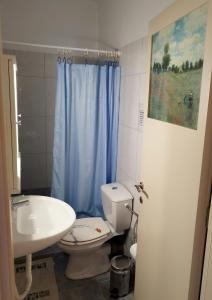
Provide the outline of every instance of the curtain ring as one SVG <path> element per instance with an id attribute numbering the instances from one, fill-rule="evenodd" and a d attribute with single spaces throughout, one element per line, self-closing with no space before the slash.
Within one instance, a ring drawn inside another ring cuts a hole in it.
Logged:
<path id="1" fill-rule="evenodd" d="M 68 64 L 72 64 L 72 58 L 69 56 L 66 61 L 67 61 Z"/>
<path id="2" fill-rule="evenodd" d="M 71 54 L 72 52 L 71 48 L 69 51 L 68 49 L 68 53 L 67 62 L 68 64 L 72 64 L 73 58 Z"/>
<path id="3" fill-rule="evenodd" d="M 57 61 L 59 64 L 60 64 L 62 60 L 60 56 L 58 56 Z"/>

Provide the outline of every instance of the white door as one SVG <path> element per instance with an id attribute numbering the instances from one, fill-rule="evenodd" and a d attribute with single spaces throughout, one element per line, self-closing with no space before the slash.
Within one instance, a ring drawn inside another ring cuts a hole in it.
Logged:
<path id="1" fill-rule="evenodd" d="M 212 206 L 210 209 L 209 222 L 208 227 L 208 231 L 206 247 L 205 257 L 203 274 L 203 278 L 201 291 L 201 295 L 200 300 L 211 300 L 212 298 Z"/>
<path id="2" fill-rule="evenodd" d="M 196 278 L 201 272 L 193 272 L 194 261 L 193 254 L 195 250 L 197 213 L 199 202 L 206 201 L 200 197 L 200 187 L 202 183 L 202 172 L 208 173 L 202 167 L 206 128 L 212 63 L 212 35 L 210 31 L 212 27 L 212 20 L 211 15 L 208 20 L 208 28 L 200 102 L 198 124 L 197 131 L 187 128 L 148 118 L 148 97 L 146 97 L 144 120 L 144 127 L 142 169 L 142 180 L 149 195 L 149 199 L 144 201 L 140 211 L 138 235 L 138 252 L 136 262 L 135 300 L 196 300 L 199 292 L 198 283 L 194 298 L 190 295 L 196 288 L 190 288 L 191 274 L 195 276 L 194 280 L 200 280 Z M 198 0 L 178 0 L 158 17 L 151 21 L 149 29 L 149 67 L 150 63 L 151 36 L 177 19 L 202 5 L 206 1 Z M 209 12 L 212 13 L 212 2 L 210 1 Z"/>

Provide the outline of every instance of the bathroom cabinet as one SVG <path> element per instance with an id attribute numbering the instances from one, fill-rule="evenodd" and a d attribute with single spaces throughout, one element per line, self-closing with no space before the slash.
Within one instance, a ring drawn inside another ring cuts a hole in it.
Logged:
<path id="1" fill-rule="evenodd" d="M 3 93 L 4 116 L 5 128 L 6 150 L 6 155 L 7 171 L 9 190 L 10 194 L 16 194 L 20 193 L 21 179 L 21 162 L 19 149 L 18 132 L 18 128 L 20 124 L 17 108 L 17 67 L 16 60 L 15 56 L 9 55 L 3 55 L 2 73 Z"/>

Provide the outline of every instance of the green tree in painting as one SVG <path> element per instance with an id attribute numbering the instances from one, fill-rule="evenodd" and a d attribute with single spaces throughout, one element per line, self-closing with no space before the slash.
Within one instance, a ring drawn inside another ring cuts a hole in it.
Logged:
<path id="1" fill-rule="evenodd" d="M 195 62 L 194 69 L 196 69 L 196 71 L 199 67 L 199 63 L 197 62 Z"/>
<path id="2" fill-rule="evenodd" d="M 174 72 L 175 70 L 175 65 L 173 64 L 171 68 L 171 71 Z"/>
<path id="3" fill-rule="evenodd" d="M 158 73 L 158 74 L 162 71 L 162 67 L 160 63 L 154 62 L 152 69 L 154 72 L 154 73 Z"/>
<path id="4" fill-rule="evenodd" d="M 203 66 L 203 59 L 199 59 L 199 68 L 201 69 Z"/>
<path id="5" fill-rule="evenodd" d="M 158 63 L 154 62 L 153 67 L 153 71 L 156 72 L 157 70 L 157 64 Z"/>
<path id="6" fill-rule="evenodd" d="M 184 73 L 185 69 L 185 63 L 183 63 L 182 66 L 182 70 Z"/>
<path id="7" fill-rule="evenodd" d="M 168 67 L 170 63 L 171 59 L 169 52 L 169 43 L 166 43 L 164 47 L 164 54 L 162 63 L 162 67 L 164 71 L 167 71 Z"/>
<path id="8" fill-rule="evenodd" d="M 185 64 L 185 71 L 188 71 L 189 69 L 189 61 L 187 60 Z"/>

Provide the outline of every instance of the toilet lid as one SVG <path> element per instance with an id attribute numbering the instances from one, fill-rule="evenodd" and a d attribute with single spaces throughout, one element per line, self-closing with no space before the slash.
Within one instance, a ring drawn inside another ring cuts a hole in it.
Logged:
<path id="1" fill-rule="evenodd" d="M 63 237 L 62 241 L 73 243 L 93 241 L 109 234 L 110 230 L 102 218 L 97 217 L 93 217 L 91 218 L 87 218 L 77 219 L 74 224 L 70 232 L 64 237 Z"/>

